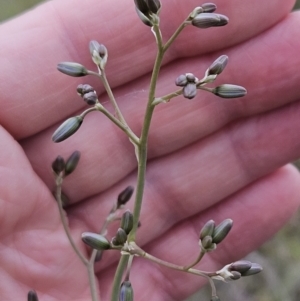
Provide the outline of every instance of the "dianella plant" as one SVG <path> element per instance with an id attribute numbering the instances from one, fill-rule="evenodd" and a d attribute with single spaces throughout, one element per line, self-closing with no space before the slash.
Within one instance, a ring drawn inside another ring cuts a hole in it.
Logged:
<path id="1" fill-rule="evenodd" d="M 77 150 L 66 160 L 60 156 L 55 159 L 52 166 L 56 184 L 55 197 L 57 201 L 62 222 L 71 245 L 78 257 L 86 267 L 88 272 L 92 301 L 100 301 L 100 295 L 94 272 L 95 262 L 100 260 L 104 252 L 116 252 L 121 256 L 115 273 L 111 294 L 111 301 L 134 301 L 134 283 L 131 283 L 130 271 L 136 257 L 140 257 L 153 262 L 167 268 L 176 270 L 195 275 L 195 277 L 204 277 L 211 286 L 211 301 L 220 300 L 214 282 L 218 280 L 225 281 L 236 280 L 242 277 L 256 274 L 262 270 L 260 265 L 245 260 L 229 263 L 219 270 L 215 271 L 207 271 L 198 269 L 199 263 L 207 253 L 213 252 L 226 237 L 232 228 L 233 222 L 230 217 L 216 224 L 214 220 L 207 220 L 199 230 L 198 251 L 194 259 L 184 265 L 180 265 L 160 259 L 143 250 L 136 239 L 136 235 L 139 227 L 148 227 L 140 222 L 140 214 L 143 202 L 149 200 L 143 199 L 147 161 L 148 138 L 152 117 L 156 106 L 168 106 L 173 98 L 186 98 L 190 101 L 197 101 L 198 93 L 213 93 L 223 101 L 227 98 L 235 98 L 245 96 L 246 88 L 232 84 L 213 85 L 216 78 L 220 76 L 228 62 L 228 58 L 225 54 L 215 59 L 203 74 L 186 73 L 174 75 L 174 89 L 165 95 L 157 95 L 156 88 L 164 56 L 181 32 L 192 26 L 202 29 L 225 26 L 229 21 L 226 16 L 215 12 L 217 8 L 214 3 L 205 3 L 198 7 L 194 8 L 186 18 L 168 39 L 164 38 L 160 28 L 160 12 L 162 8 L 159 0 L 135 0 L 131 8 L 137 11 L 137 16 L 153 34 L 157 46 L 157 50 L 149 86 L 148 97 L 145 101 L 145 112 L 141 130 L 139 134 L 132 130 L 123 115 L 106 76 L 106 68 L 108 61 L 108 50 L 104 45 L 94 40 L 89 43 L 90 56 L 95 65 L 95 70 L 89 70 L 84 66 L 75 62 L 63 62 L 58 64 L 58 70 L 67 75 L 75 77 L 93 76 L 99 79 L 103 85 L 113 108 L 113 113 L 103 104 L 99 102 L 97 93 L 91 85 L 82 82 L 77 88 L 77 93 L 89 107 L 79 115 L 71 117 L 59 126 L 52 136 L 52 140 L 56 143 L 60 143 L 76 133 L 89 113 L 96 111 L 104 115 L 120 129 L 128 138 L 133 145 L 132 150 L 135 154 L 138 168 L 135 187 L 130 186 L 121 191 L 103 223 L 102 229 L 98 233 L 90 232 L 82 232 L 82 240 L 91 249 L 89 257 L 82 253 L 74 241 L 70 233 L 64 207 L 67 198 L 62 192 L 63 180 L 72 173 L 78 164 L 81 155 Z M 135 197 L 133 211 L 126 210 L 125 206 L 135 191 Z M 119 227 L 112 238 L 108 234 L 108 228 L 113 223 L 118 223 Z M 28 300 L 39 300 L 34 291 L 29 291 Z"/>

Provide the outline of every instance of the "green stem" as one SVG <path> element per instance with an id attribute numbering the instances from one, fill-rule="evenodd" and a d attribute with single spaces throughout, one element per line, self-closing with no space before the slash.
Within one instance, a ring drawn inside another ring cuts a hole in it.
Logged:
<path id="1" fill-rule="evenodd" d="M 108 111 L 100 104 L 96 104 L 95 107 L 97 110 L 101 112 L 107 117 L 116 125 L 123 131 L 124 131 L 134 144 L 137 145 L 139 144 L 139 138 L 131 131 L 129 127 L 125 125 L 117 119 Z"/>
<path id="2" fill-rule="evenodd" d="M 109 84 L 107 80 L 106 74 L 104 69 L 101 70 L 100 78 L 106 91 L 111 102 L 115 110 L 116 114 L 118 118 L 124 125 L 125 126 L 129 128 L 119 108 L 112 91 Z"/>
<path id="3" fill-rule="evenodd" d="M 203 257 L 206 253 L 205 251 L 201 250 L 197 258 L 194 262 L 189 265 L 185 266 L 184 269 L 187 270 L 199 263 Z"/>
<path id="4" fill-rule="evenodd" d="M 73 249 L 77 255 L 86 267 L 88 265 L 88 261 L 85 257 L 77 247 L 70 233 L 67 220 L 66 221 L 66 216 L 64 211 L 62 203 L 61 194 L 63 178 L 62 176 L 58 176 L 56 179 L 56 199 L 58 203 L 59 212 L 60 216 L 63 226 L 64 229 L 68 239 Z"/>
<path id="5" fill-rule="evenodd" d="M 61 193 L 62 187 L 63 177 L 64 176 L 60 175 L 56 178 L 56 197 L 58 204 L 60 216 L 65 232 L 70 243 L 73 249 L 84 265 L 86 266 L 88 273 L 90 288 L 91 293 L 92 301 L 99 301 L 98 291 L 96 283 L 96 279 L 94 271 L 94 266 L 93 262 L 91 263 L 81 252 L 76 245 L 71 235 L 67 220 L 66 221 L 66 217 L 62 204 Z"/>
<path id="6" fill-rule="evenodd" d="M 155 98 L 153 102 L 152 101 L 152 105 L 154 105 L 154 106 L 159 104 L 160 103 L 169 102 L 171 99 L 180 95 L 182 95 L 183 91 L 183 89 L 181 88 L 179 89 L 178 90 L 171 93 L 165 95 L 161 97 Z"/>
<path id="7" fill-rule="evenodd" d="M 113 284 L 111 297 L 111 301 L 118 301 L 119 297 L 119 292 L 122 280 L 122 278 L 124 271 L 126 268 L 130 255 L 126 255 L 121 255 L 116 272 L 114 278 Z"/>
<path id="8" fill-rule="evenodd" d="M 128 241 L 135 241 L 136 233 L 138 227 L 138 223 L 141 209 L 144 190 L 145 180 L 145 176 L 147 160 L 147 147 L 149 130 L 152 117 L 155 106 L 151 105 L 155 97 L 156 86 L 158 77 L 164 54 L 163 50 L 161 33 L 158 25 L 153 25 L 153 31 L 155 32 L 158 45 L 158 51 L 156 57 L 155 63 L 153 69 L 151 78 L 147 105 L 140 140 L 140 144 L 138 147 L 138 171 L 137 182 L 136 195 L 133 213 L 134 219 L 134 223 L 133 228 L 130 233 L 128 237 Z"/>
<path id="9" fill-rule="evenodd" d="M 98 291 L 98 287 L 96 283 L 96 278 L 94 270 L 94 262 L 89 262 L 87 266 L 89 282 L 90 289 L 92 300 L 93 301 L 99 301 L 100 299 Z"/>
<path id="10" fill-rule="evenodd" d="M 185 27 L 186 26 L 190 24 L 186 22 L 186 19 L 185 21 L 181 23 L 181 24 L 173 34 L 170 38 L 165 44 L 163 48 L 163 51 L 166 52 L 167 50 L 178 36 Z"/>

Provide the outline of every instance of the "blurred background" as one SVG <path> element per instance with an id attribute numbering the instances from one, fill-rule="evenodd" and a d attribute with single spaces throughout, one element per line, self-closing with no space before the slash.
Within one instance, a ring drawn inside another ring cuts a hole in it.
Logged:
<path id="1" fill-rule="evenodd" d="M 300 244 L 299 240 L 300 232 L 300 213 L 297 213 L 292 219 L 273 239 L 266 243 L 258 250 L 250 254 L 247 258 L 248 260 L 260 263 L 264 268 L 264 272 L 254 277 L 243 278 L 242 280 L 231 282 L 226 284 L 218 283 L 218 291 L 222 301 L 300 301 Z M 0 23 L 44 1 L 36 0 L 0 0 Z M 205 288 L 187 300 L 189 301 L 198 301 L 202 300 L 206 301 L 210 300 L 209 292 L 209 288 Z M 300 0 L 298 0 L 294 9 L 300 9 Z M 295 163 L 300 169 L 300 161 Z"/>

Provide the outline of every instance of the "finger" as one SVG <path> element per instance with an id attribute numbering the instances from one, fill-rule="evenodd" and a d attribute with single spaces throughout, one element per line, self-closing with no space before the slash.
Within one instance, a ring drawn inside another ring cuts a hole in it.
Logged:
<path id="1" fill-rule="evenodd" d="M 218 270 L 224 265 L 240 259 L 271 237 L 295 212 L 299 205 L 300 179 L 298 171 L 290 167 L 285 167 L 253 184 L 219 204 L 180 223 L 154 242 L 145 248 L 147 252 L 166 261 L 180 265 L 187 265 L 196 258 L 199 251 L 198 241 L 200 229 L 207 220 L 212 219 L 218 222 L 230 217 L 234 220 L 234 226 L 226 239 L 218 245 L 217 250 L 207 254 L 199 266 L 200 270 L 213 271 Z M 136 299 L 143 299 L 144 295 L 150 300 L 183 300 L 205 283 L 201 278 L 181 272 L 172 270 L 147 261 L 143 259 L 134 261 L 131 273 L 131 279 Z M 102 277 L 103 271 L 99 275 L 99 280 L 104 296 L 104 300 L 108 300 L 111 277 Z M 112 277 L 114 271 L 112 267 L 109 272 Z M 147 224 L 148 230 L 155 223 Z"/>
<path id="2" fill-rule="evenodd" d="M 81 103 L 73 104 L 74 92 L 67 88 L 71 86 L 69 79 L 56 72 L 55 67 L 59 61 L 77 61 L 92 69 L 87 49 L 87 45 L 90 40 L 100 38 L 107 46 L 112 58 L 108 74 L 109 78 L 114 78 L 113 87 L 123 84 L 150 71 L 153 61 L 155 49 L 153 39 L 149 30 L 138 20 L 131 0 L 121 1 L 113 7 L 109 1 L 98 2 L 93 0 L 87 2 L 77 1 L 60 1 L 48 2 L 44 5 L 14 21 L 8 22 L 0 28 L 3 43 L 0 48 L 0 63 L 2 70 L 0 79 L 2 95 L 0 119 L 2 125 L 17 138 L 24 138 L 45 128 L 83 106 Z M 228 2 L 217 1 L 220 12 L 230 15 L 231 25 L 225 30 L 213 29 L 206 31 L 197 30 L 193 28 L 186 31 L 184 36 L 180 38 L 173 52 L 166 61 L 170 61 L 177 57 L 205 53 L 236 44 L 263 31 L 283 18 L 291 8 L 294 1 L 290 0 L 267 1 L 262 5 L 261 1 L 244 2 L 242 6 L 238 0 L 232 0 Z M 169 0 L 164 2 L 164 6 L 170 9 L 164 9 L 162 13 L 162 29 L 169 37 L 178 25 L 198 3 L 192 0 L 182 3 Z M 21 127 L 15 122 L 20 119 L 25 121 Z M 137 42 L 144 47 L 136 47 Z M 171 6 L 175 7 L 170 15 Z M 99 20 L 103 20 L 98 28 Z M 17 64 L 10 64 L 17 60 Z M 189 54 L 185 51 L 189 48 Z"/>

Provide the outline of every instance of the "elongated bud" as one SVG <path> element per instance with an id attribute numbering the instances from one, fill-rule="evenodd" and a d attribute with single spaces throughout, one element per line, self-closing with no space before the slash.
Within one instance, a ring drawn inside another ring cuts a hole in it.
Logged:
<path id="1" fill-rule="evenodd" d="M 206 236 L 212 236 L 213 232 L 215 228 L 215 222 L 213 220 L 209 220 L 202 228 L 200 232 L 200 239 L 202 239 Z"/>
<path id="2" fill-rule="evenodd" d="M 201 13 L 198 15 L 191 21 L 192 25 L 196 27 L 205 29 L 206 28 L 223 26 L 227 24 L 228 24 L 229 19 L 225 16 L 220 14 L 210 13 Z"/>
<path id="3" fill-rule="evenodd" d="M 102 235 L 95 233 L 89 232 L 85 232 L 83 233 L 82 234 L 82 241 L 89 246 L 94 249 L 99 250 L 105 250 L 110 249 L 110 244 L 108 240 Z"/>
<path id="4" fill-rule="evenodd" d="M 38 301 L 38 297 L 36 292 L 34 290 L 30 290 L 28 293 L 27 297 L 27 301 Z"/>
<path id="5" fill-rule="evenodd" d="M 121 285 L 119 295 L 119 301 L 133 301 L 133 290 L 130 281 L 124 281 Z"/>
<path id="6" fill-rule="evenodd" d="M 124 230 L 126 234 L 129 234 L 133 227 L 133 217 L 132 213 L 128 210 L 127 211 L 126 210 L 122 216 L 121 223 L 120 227 Z"/>
<path id="7" fill-rule="evenodd" d="M 125 231 L 121 228 L 120 227 L 117 231 L 116 235 L 113 241 L 113 244 L 117 246 L 122 245 L 127 241 L 127 235 Z"/>
<path id="8" fill-rule="evenodd" d="M 65 162 L 63 158 L 64 157 L 59 156 L 53 161 L 52 165 L 52 169 L 55 173 L 56 174 L 58 175 L 64 170 L 65 166 Z"/>
<path id="9" fill-rule="evenodd" d="M 197 93 L 197 88 L 195 83 L 188 83 L 183 89 L 183 96 L 186 98 L 191 99 L 195 97 Z"/>
<path id="10" fill-rule="evenodd" d="M 118 195 L 117 204 L 117 208 L 119 208 L 127 203 L 130 199 L 134 191 L 134 188 L 132 186 L 128 186 Z"/>
<path id="11" fill-rule="evenodd" d="M 201 6 L 203 10 L 203 12 L 207 13 L 211 13 L 215 11 L 217 8 L 217 6 L 213 3 L 205 3 L 201 5 Z"/>
<path id="12" fill-rule="evenodd" d="M 76 168 L 80 159 L 80 152 L 78 151 L 74 151 L 71 155 L 66 162 L 65 169 L 65 175 L 68 175 L 72 173 Z"/>
<path id="13" fill-rule="evenodd" d="M 244 87 L 236 85 L 228 84 L 224 84 L 214 88 L 212 92 L 216 95 L 223 98 L 236 98 L 245 96 L 247 94 L 247 90 Z"/>
<path id="14" fill-rule="evenodd" d="M 209 67 L 207 71 L 207 75 L 219 75 L 225 68 L 228 62 L 228 56 L 224 55 L 222 55 L 212 63 L 210 67 Z"/>
<path id="15" fill-rule="evenodd" d="M 57 65 L 57 69 L 61 72 L 67 75 L 75 77 L 79 77 L 86 76 L 88 73 L 87 69 L 82 65 L 77 63 L 71 62 L 62 62 Z"/>
<path id="16" fill-rule="evenodd" d="M 241 272 L 242 276 L 249 276 L 254 275 L 261 272 L 263 270 L 262 266 L 256 263 L 252 263 L 251 268 L 248 270 L 242 273 Z"/>
<path id="17" fill-rule="evenodd" d="M 90 42 L 89 47 L 91 56 L 94 63 L 100 67 L 100 69 L 104 69 L 105 66 L 107 62 L 108 57 L 108 53 L 107 48 L 102 44 L 100 44 L 96 41 L 94 40 Z"/>
<path id="18" fill-rule="evenodd" d="M 65 140 L 71 136 L 78 130 L 82 123 L 83 119 L 83 117 L 81 116 L 76 116 L 68 119 L 63 123 L 59 126 L 52 136 L 52 140 L 57 143 Z"/>
<path id="19" fill-rule="evenodd" d="M 244 260 L 239 260 L 241 261 L 237 261 L 231 264 L 230 265 L 228 269 L 231 271 L 236 271 L 242 274 L 246 272 L 252 267 L 252 263 L 250 261 Z"/>
<path id="20" fill-rule="evenodd" d="M 231 229 L 233 224 L 233 221 L 230 219 L 226 219 L 217 226 L 214 231 L 213 234 L 212 239 L 213 237 L 213 243 L 215 243 L 217 244 L 224 240 L 227 235 Z"/>

